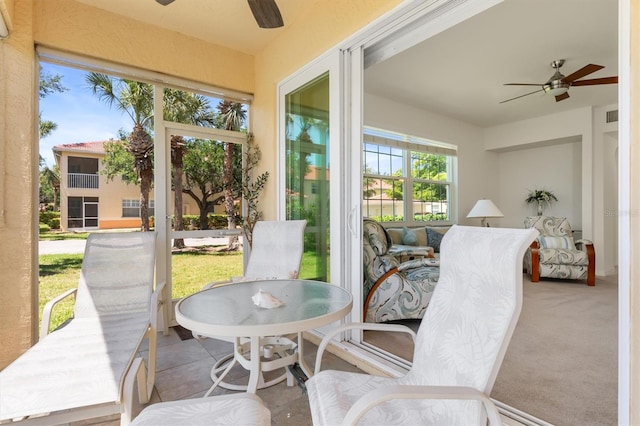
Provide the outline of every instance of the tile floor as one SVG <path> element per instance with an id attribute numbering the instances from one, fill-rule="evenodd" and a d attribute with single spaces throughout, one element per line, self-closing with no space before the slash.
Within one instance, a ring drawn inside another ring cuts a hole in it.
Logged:
<path id="1" fill-rule="evenodd" d="M 233 347 L 231 343 L 213 339 L 196 340 L 196 339 L 181 340 L 174 330 L 170 329 L 168 337 L 159 333 L 155 387 L 150 403 L 202 397 L 211 386 L 210 371 L 215 362 L 231 352 Z M 302 388 L 295 384 L 290 387 L 284 382 L 258 391 L 257 395 L 261 397 L 271 411 L 273 425 L 283 426 L 290 425 L 300 426 L 312 424 L 308 399 Z M 346 371 L 358 371 L 358 369 L 326 351 L 322 364 L 324 369 L 338 369 Z M 245 370 L 237 366 L 227 375 L 228 381 L 240 383 L 247 383 L 248 375 Z M 305 341 L 305 360 L 312 369 L 315 363 L 316 345 Z M 110 418 L 87 423 L 83 421 L 82 425 L 95 424 L 112 426 L 119 425 L 119 418 Z M 233 392 L 218 387 L 214 390 L 213 395 Z M 147 354 L 143 352 L 145 359 Z"/>

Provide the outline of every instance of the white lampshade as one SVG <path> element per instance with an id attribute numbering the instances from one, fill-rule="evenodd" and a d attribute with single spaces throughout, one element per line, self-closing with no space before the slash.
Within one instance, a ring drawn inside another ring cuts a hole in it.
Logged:
<path id="1" fill-rule="evenodd" d="M 482 226 L 489 226 L 486 222 L 486 218 L 493 217 L 504 217 L 503 213 L 502 213 L 492 201 L 487 199 L 478 200 L 467 216 L 467 218 L 482 218 Z"/>

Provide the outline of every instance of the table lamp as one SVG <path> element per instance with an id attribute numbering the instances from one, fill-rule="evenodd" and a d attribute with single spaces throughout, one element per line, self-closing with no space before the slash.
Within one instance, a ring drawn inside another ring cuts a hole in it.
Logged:
<path id="1" fill-rule="evenodd" d="M 491 200 L 486 199 L 478 200 L 467 216 L 467 218 L 481 218 L 481 227 L 489 227 L 489 224 L 486 219 L 496 217 L 505 217 L 502 213 Z"/>

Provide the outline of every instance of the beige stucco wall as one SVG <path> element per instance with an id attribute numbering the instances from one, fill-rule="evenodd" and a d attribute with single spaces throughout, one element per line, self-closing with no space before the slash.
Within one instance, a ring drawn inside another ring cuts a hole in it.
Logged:
<path id="1" fill-rule="evenodd" d="M 37 199 L 37 182 L 36 178 L 38 159 L 36 119 L 38 115 L 35 107 L 37 94 L 35 76 L 36 66 L 34 61 L 31 12 L 32 8 L 30 2 L 17 2 L 10 18 L 13 28 L 10 38 L 0 42 L 0 239 L 0 343 L 0 369 L 33 343 L 37 327 L 37 306 L 36 302 L 37 260 L 35 253 L 37 238 L 36 207 Z"/>

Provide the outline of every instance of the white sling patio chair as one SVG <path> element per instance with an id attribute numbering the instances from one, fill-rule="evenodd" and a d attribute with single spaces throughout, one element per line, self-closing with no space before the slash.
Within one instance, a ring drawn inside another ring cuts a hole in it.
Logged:
<path id="1" fill-rule="evenodd" d="M 522 264 L 524 252 L 539 233 L 533 229 L 528 230 L 454 226 L 444 236 L 441 246 L 441 262 L 440 277 L 417 333 L 412 367 L 404 377 L 394 378 L 328 370 L 319 372 L 322 353 L 333 336 L 351 328 L 414 332 L 399 325 L 365 323 L 346 325 L 325 336 L 318 349 L 315 375 L 306 382 L 314 426 L 349 424 L 422 425 L 485 425 L 488 418 L 493 426 L 501 425 L 496 408 L 489 396 L 520 313 L 522 301 Z"/>
<path id="2" fill-rule="evenodd" d="M 48 303 L 43 316 L 40 341 L 0 372 L 0 423 L 19 421 L 34 424 L 57 424 L 121 413 L 121 424 L 129 424 L 132 414 L 135 384 L 140 403 L 147 403 L 154 385 L 156 354 L 156 318 L 162 284 L 153 291 L 156 235 L 151 232 L 129 232 L 125 233 L 92 233 L 86 244 L 78 288 L 71 290 Z M 73 319 L 65 326 L 49 334 L 49 319 L 52 307 L 62 299 L 75 293 L 76 300 Z M 148 371 L 138 352 L 145 337 L 149 340 Z"/>
<path id="3" fill-rule="evenodd" d="M 285 220 L 283 221 L 258 221 L 253 230 L 253 244 L 243 277 L 233 277 L 226 281 L 221 281 L 207 284 L 204 289 L 215 286 L 260 279 L 298 279 L 304 248 L 304 235 L 307 220 Z M 287 352 L 294 350 L 297 344 L 287 337 L 279 336 L 265 336 L 261 341 L 261 346 L 270 345 L 267 354 L 269 359 L 275 355 L 281 359 L 274 361 L 274 365 L 279 365 L 285 363 L 284 359 L 290 356 Z M 214 381 L 218 379 L 217 372 L 224 370 L 223 366 L 235 355 L 230 354 L 217 362 L 212 375 Z M 260 387 L 267 387 L 280 382 L 287 376 L 292 381 L 288 371 L 266 383 L 261 379 Z M 249 351 L 249 339 L 242 339 L 234 350 L 238 350 L 244 353 Z M 235 339 L 217 336 L 207 336 L 193 333 L 196 340 L 208 337 L 235 343 Z M 246 390 L 246 386 L 221 382 L 225 388 L 233 390 Z M 301 342 L 301 334 L 298 334 L 298 342 Z M 269 371 L 268 363 L 264 371 Z"/>
<path id="4" fill-rule="evenodd" d="M 212 397 L 173 401 L 154 404 L 147 407 L 134 419 L 131 426 L 187 425 L 192 426 L 203 426 L 207 425 L 228 426 L 248 425 L 255 426 L 271 426 L 271 413 L 260 398 L 250 393 L 234 393 L 236 394 L 220 395 Z"/>

